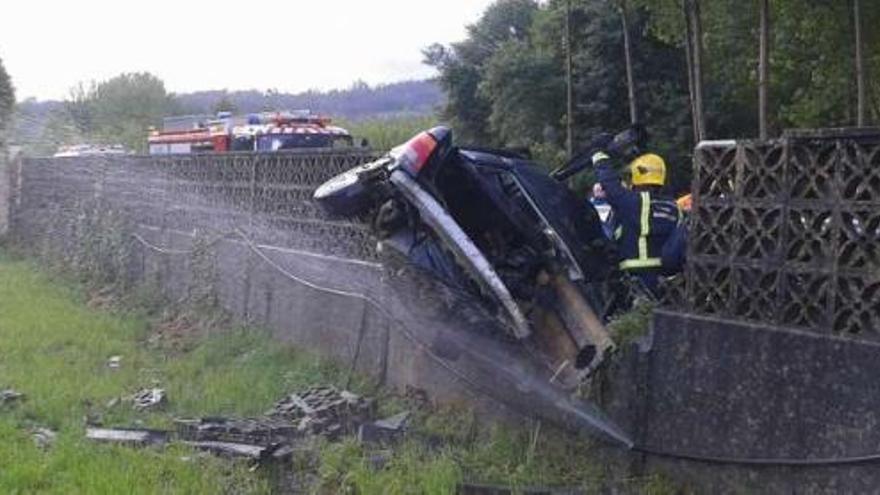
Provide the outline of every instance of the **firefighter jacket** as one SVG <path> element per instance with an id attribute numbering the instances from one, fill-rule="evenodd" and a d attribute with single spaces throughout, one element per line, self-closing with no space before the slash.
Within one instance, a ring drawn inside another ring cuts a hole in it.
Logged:
<path id="1" fill-rule="evenodd" d="M 606 193 L 606 199 L 613 209 L 617 225 L 615 236 L 621 257 L 620 268 L 638 274 L 652 275 L 648 277 L 642 277 L 651 288 L 656 285 L 656 275 L 661 273 L 663 248 L 678 226 L 682 218 L 681 212 L 673 199 L 661 195 L 656 191 L 627 189 L 622 185 L 619 173 L 613 168 L 611 159 L 604 153 L 599 152 L 592 157 L 598 179 Z"/>

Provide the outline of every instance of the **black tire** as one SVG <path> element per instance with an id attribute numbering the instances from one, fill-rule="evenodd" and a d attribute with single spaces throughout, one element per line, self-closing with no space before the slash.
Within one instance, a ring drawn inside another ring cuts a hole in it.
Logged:
<path id="1" fill-rule="evenodd" d="M 319 186 L 313 194 L 313 198 L 328 215 L 340 217 L 352 217 L 362 213 L 372 207 L 380 199 L 376 193 L 378 179 L 375 174 L 388 164 L 384 158 L 349 170 L 330 179 Z"/>

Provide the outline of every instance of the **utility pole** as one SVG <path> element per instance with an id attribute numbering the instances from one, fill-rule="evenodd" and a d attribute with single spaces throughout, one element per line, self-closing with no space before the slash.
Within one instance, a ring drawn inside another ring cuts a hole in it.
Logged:
<path id="1" fill-rule="evenodd" d="M 760 25 L 759 48 L 759 137 L 762 141 L 768 139 L 768 117 L 767 113 L 768 103 L 769 50 L 768 46 L 769 42 L 769 0 L 760 0 Z"/>
<path id="2" fill-rule="evenodd" d="M 857 124 L 860 128 L 866 125 L 866 90 L 864 64 L 863 44 L 861 20 L 861 0 L 853 0 L 853 8 L 855 39 L 855 63 L 857 90 Z"/>
<path id="3" fill-rule="evenodd" d="M 566 146 L 567 156 L 570 160 L 573 156 L 573 136 L 574 118 L 573 111 L 574 107 L 573 96 L 572 65 L 572 48 L 571 25 L 571 0 L 566 0 L 565 27 L 566 71 L 567 101 L 566 128 Z"/>
<path id="4" fill-rule="evenodd" d="M 700 134 L 696 107 L 695 103 L 696 97 L 693 48 L 694 50 L 693 33 L 691 18 L 690 0 L 682 0 L 681 3 L 682 12 L 685 20 L 685 43 L 686 65 L 688 76 L 689 102 L 692 119 L 692 127 L 694 142 L 697 143 L 700 141 Z"/>
<path id="5" fill-rule="evenodd" d="M 622 23 L 625 57 L 626 74 L 627 78 L 628 94 L 630 114 L 630 120 L 632 124 L 638 123 L 638 112 L 634 79 L 632 55 L 631 42 L 629 32 L 627 0 L 620 0 L 621 19 Z"/>
<path id="6" fill-rule="evenodd" d="M 706 139 L 706 130 L 703 103 L 703 88 L 702 65 L 703 52 L 702 45 L 702 28 L 700 4 L 700 0 L 690 0 L 691 6 L 691 13 L 693 28 L 693 60 L 694 80 L 695 98 L 694 102 L 698 132 L 698 142 Z"/>

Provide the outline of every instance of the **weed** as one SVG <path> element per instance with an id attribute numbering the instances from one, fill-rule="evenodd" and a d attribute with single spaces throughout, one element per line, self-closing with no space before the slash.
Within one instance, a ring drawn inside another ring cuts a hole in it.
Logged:
<path id="1" fill-rule="evenodd" d="M 643 299 L 636 299 L 631 310 L 617 317 L 609 323 L 608 328 L 612 336 L 620 346 L 630 343 L 647 334 L 650 324 L 653 311 L 656 307 L 656 303 Z"/>

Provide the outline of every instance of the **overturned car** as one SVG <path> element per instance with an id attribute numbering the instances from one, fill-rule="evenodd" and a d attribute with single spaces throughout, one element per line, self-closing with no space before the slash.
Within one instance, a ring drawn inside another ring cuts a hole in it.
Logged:
<path id="1" fill-rule="evenodd" d="M 570 390 L 594 373 L 616 348 L 604 324 L 613 305 L 602 288 L 615 276 L 616 252 L 602 230 L 600 217 L 590 204 L 577 198 L 562 181 L 579 170 L 571 169 L 550 175 L 546 169 L 511 151 L 453 147 L 451 130 L 442 126 L 420 133 L 379 160 L 354 168 L 325 182 L 314 192 L 314 199 L 330 216 L 368 217 L 383 251 L 399 254 L 452 287 L 469 292 L 492 307 L 511 337 L 534 349 L 548 367 L 553 381 Z"/>

